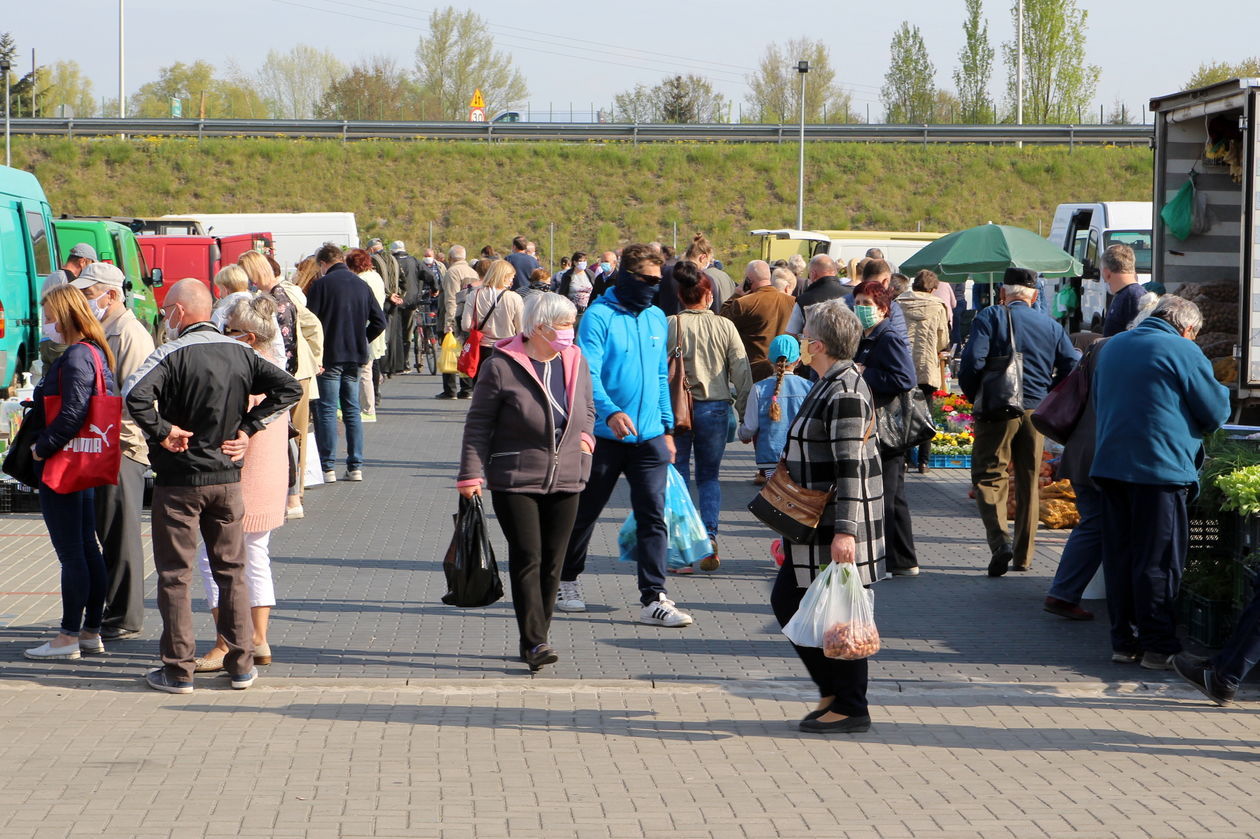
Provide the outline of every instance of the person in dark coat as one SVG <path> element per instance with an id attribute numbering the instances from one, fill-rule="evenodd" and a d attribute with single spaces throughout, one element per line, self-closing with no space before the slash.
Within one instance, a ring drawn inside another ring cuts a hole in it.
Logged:
<path id="1" fill-rule="evenodd" d="M 887 407 L 893 400 L 917 386 L 917 374 L 905 335 L 896 329 L 890 317 L 892 291 L 878 281 L 867 281 L 853 288 L 854 311 L 864 331 L 854 360 L 863 367 L 863 378 L 870 389 L 877 409 Z M 895 576 L 917 576 L 919 568 L 913 537 L 911 516 L 904 492 L 905 461 L 903 452 L 886 453 L 881 449 L 885 517 L 889 524 L 886 534 L 886 561 L 889 571 Z"/>
<path id="2" fill-rule="evenodd" d="M 387 376 L 405 373 L 408 368 L 409 347 L 411 342 L 411 315 L 422 300 L 424 286 L 420 262 L 407 253 L 403 242 L 396 241 L 391 244 L 391 252 L 398 265 L 398 289 L 396 294 L 387 297 L 384 309 L 388 320 L 386 335 L 386 354 L 382 362 L 382 372 Z"/>

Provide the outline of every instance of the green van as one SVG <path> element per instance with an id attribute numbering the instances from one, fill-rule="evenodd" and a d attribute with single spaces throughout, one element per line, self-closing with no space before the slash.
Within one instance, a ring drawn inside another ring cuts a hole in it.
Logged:
<path id="1" fill-rule="evenodd" d="M 32 174 L 0 165 L 0 387 L 15 390 L 21 383 L 20 376 L 37 359 L 41 325 L 38 301 L 44 279 L 56 269 L 55 231 L 52 222 L 52 214 L 42 187 Z"/>
<path id="2" fill-rule="evenodd" d="M 93 247 L 101 261 L 116 265 L 123 271 L 126 278 L 127 305 L 157 340 L 159 334 L 160 314 L 152 288 L 162 284 L 161 269 L 149 270 L 133 231 L 128 227 L 115 221 L 79 219 L 64 216 L 53 221 L 62 264 L 69 256 L 70 251 L 76 244 L 87 243 Z"/>

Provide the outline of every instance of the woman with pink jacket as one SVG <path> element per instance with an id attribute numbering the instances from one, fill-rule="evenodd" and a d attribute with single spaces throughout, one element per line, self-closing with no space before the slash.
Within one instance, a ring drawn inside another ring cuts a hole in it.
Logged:
<path id="1" fill-rule="evenodd" d="M 272 531 L 284 524 L 289 475 L 288 448 L 289 415 L 287 410 L 251 438 L 242 466 L 241 485 L 244 509 L 246 572 L 254 633 L 254 662 L 259 665 L 271 664 L 272 656 L 267 637 L 270 612 L 276 601 L 269 554 L 269 542 Z M 286 359 L 268 354 L 276 333 L 276 304 L 266 295 L 238 301 L 226 314 L 226 335 L 249 345 L 283 370 Z M 211 650 L 196 660 L 196 672 L 211 672 L 223 669 L 228 647 L 221 635 Z M 212 614 L 217 617 L 219 591 L 212 574 L 204 544 L 199 547 L 198 560 Z"/>
<path id="2" fill-rule="evenodd" d="M 520 657 L 535 671 L 559 659 L 547 639 L 568 542 L 576 517 L 579 496 L 591 473 L 595 417 L 591 377 L 585 360 L 574 343 L 575 307 L 571 300 L 552 292 L 531 295 L 525 306 L 521 333 L 497 342 L 494 354 L 482 364 L 466 421 L 457 487 L 462 497 L 481 495 L 483 486 L 491 491 L 494 509 L 509 546 L 509 574 L 520 639 Z"/>

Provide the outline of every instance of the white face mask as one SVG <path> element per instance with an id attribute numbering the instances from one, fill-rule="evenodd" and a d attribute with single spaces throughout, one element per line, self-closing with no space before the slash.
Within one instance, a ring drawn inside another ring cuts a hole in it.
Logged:
<path id="1" fill-rule="evenodd" d="M 423 257 L 423 262 L 430 265 L 435 262 L 435 258 L 430 256 Z"/>
<path id="2" fill-rule="evenodd" d="M 576 263 L 576 270 L 581 271 L 585 271 L 588 263 L 584 260 Z"/>
<path id="3" fill-rule="evenodd" d="M 110 307 L 111 303 L 110 298 L 106 295 L 102 295 L 88 301 L 89 306 L 93 314 L 98 320 L 103 321 Z"/>
<path id="4" fill-rule="evenodd" d="M 44 323 L 42 329 L 42 334 L 50 340 L 58 344 L 64 344 L 65 341 L 54 321 L 49 323 Z"/>
<path id="5" fill-rule="evenodd" d="M 173 321 L 174 313 L 172 310 L 172 317 L 168 319 L 165 325 L 165 333 L 167 341 L 172 341 L 178 338 L 183 325 L 175 325 Z"/>

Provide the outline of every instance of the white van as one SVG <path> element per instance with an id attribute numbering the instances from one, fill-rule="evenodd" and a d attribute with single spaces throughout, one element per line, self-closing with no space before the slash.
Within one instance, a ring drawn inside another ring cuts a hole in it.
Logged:
<path id="1" fill-rule="evenodd" d="M 1112 244 L 1125 244 L 1134 249 L 1139 282 L 1145 284 L 1151 279 L 1153 207 L 1152 202 L 1099 202 L 1062 204 L 1057 207 L 1048 240 L 1073 255 L 1084 267 L 1083 277 L 1074 278 L 1046 278 L 1046 295 L 1053 296 L 1067 283 L 1077 289 L 1080 298 L 1078 311 L 1069 314 L 1069 332 L 1087 328 L 1100 333 L 1109 298 L 1107 287 L 1102 281 L 1099 263 L 1102 253 Z"/>
<path id="2" fill-rule="evenodd" d="M 220 237 L 262 231 L 270 232 L 273 237 L 275 258 L 289 276 L 298 262 L 311 255 L 322 245 L 329 242 L 348 248 L 359 247 L 359 236 L 355 214 L 346 212 L 313 212 L 309 213 L 266 213 L 220 214 L 182 213 L 165 217 L 194 220 L 200 223 L 206 234 Z"/>

